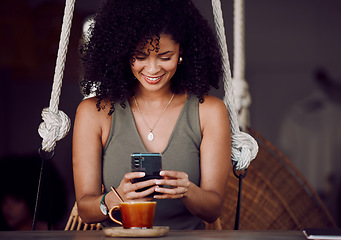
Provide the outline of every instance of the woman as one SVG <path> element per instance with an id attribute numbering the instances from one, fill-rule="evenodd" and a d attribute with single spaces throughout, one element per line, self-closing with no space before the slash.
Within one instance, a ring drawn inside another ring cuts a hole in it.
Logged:
<path id="1" fill-rule="evenodd" d="M 108 210 L 120 201 L 110 189 L 113 185 L 125 201 L 143 199 L 153 192 L 158 194 L 153 197 L 158 202 L 154 225 L 166 225 L 173 229 L 205 229 L 204 221 L 212 222 L 220 216 L 230 164 L 231 146 L 228 113 L 222 100 L 207 94 L 211 87 L 217 87 L 222 72 L 220 52 L 213 32 L 190 0 L 108 0 L 96 15 L 95 22 L 90 34 L 90 40 L 84 44 L 82 54 L 84 73 L 82 84 L 85 96 L 94 92 L 96 97 L 83 100 L 77 110 L 74 127 L 73 144 L 73 163 L 76 197 L 79 213 L 84 222 L 102 222 L 104 227 L 110 225 L 108 217 L 100 211 L 100 201 Z M 163 169 L 160 173 L 162 178 L 133 183 L 134 179 L 144 177 L 143 173 L 131 172 L 130 154 L 136 152 L 152 152 L 161 153 Z M 105 190 L 103 195 L 101 188 L 103 183 Z M 150 187 L 143 191 L 136 191 L 146 187 Z"/>

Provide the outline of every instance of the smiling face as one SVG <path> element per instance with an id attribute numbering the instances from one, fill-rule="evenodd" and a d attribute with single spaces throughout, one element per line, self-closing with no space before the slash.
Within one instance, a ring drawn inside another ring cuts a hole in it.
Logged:
<path id="1" fill-rule="evenodd" d="M 165 34 L 161 34 L 160 38 L 154 37 L 152 41 L 150 41 L 141 49 L 137 49 L 135 50 L 131 67 L 132 72 L 141 85 L 139 86 L 144 88 L 151 91 L 155 91 L 164 88 L 170 88 L 170 80 L 174 75 L 177 69 L 179 56 L 180 48 L 179 44 L 174 41 L 170 35 Z"/>

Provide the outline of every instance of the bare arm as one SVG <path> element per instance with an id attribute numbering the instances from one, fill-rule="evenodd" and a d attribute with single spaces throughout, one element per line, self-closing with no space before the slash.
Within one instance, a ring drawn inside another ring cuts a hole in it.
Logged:
<path id="1" fill-rule="evenodd" d="M 108 114 L 109 106 L 103 110 L 98 111 L 96 105 L 97 99 L 93 98 L 82 101 L 77 110 L 74 126 L 73 139 L 73 170 L 76 198 L 79 214 L 85 223 L 101 222 L 109 218 L 100 212 L 100 202 L 103 196 L 102 191 L 102 151 L 108 138 L 111 124 L 111 118 Z M 130 200 L 138 198 L 143 198 L 154 191 L 154 188 L 141 192 L 135 192 L 135 190 L 145 187 L 154 185 L 153 180 L 132 184 L 132 179 L 142 177 L 141 173 L 136 172 L 134 173 L 126 173 L 117 190 L 124 200 Z M 113 192 L 109 192 L 105 197 L 105 203 L 109 209 L 119 204 L 119 200 Z"/>
<path id="2" fill-rule="evenodd" d="M 105 111 L 97 111 L 96 104 L 96 99 L 87 99 L 80 103 L 76 113 L 73 136 L 73 169 L 76 199 L 79 213 L 83 221 L 87 223 L 100 222 L 106 219 L 107 217 L 101 213 L 99 206 L 100 201 L 102 197 L 102 162 L 103 126 L 107 117 Z"/>
<path id="3" fill-rule="evenodd" d="M 161 188 L 156 188 L 156 190 L 165 194 L 163 195 L 158 195 L 157 198 L 181 198 L 189 211 L 193 214 L 208 222 L 212 222 L 217 219 L 220 215 L 226 188 L 227 180 L 231 165 L 231 139 L 228 112 L 223 102 L 217 98 L 208 96 L 203 104 L 200 104 L 199 110 L 201 127 L 203 137 L 200 150 L 201 166 L 201 177 L 200 188 L 188 180 L 187 174 L 182 172 L 168 171 L 163 171 L 162 174 L 166 179 L 155 182 L 159 185 L 170 185 L 176 187 L 171 189 Z"/>

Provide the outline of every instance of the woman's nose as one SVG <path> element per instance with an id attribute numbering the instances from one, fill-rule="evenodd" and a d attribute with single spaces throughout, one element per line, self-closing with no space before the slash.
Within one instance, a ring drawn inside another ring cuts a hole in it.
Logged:
<path id="1" fill-rule="evenodd" d="M 153 59 L 152 59 L 148 61 L 145 67 L 145 69 L 148 73 L 152 75 L 153 74 L 155 74 L 159 72 L 161 68 L 161 67 L 158 61 Z"/>

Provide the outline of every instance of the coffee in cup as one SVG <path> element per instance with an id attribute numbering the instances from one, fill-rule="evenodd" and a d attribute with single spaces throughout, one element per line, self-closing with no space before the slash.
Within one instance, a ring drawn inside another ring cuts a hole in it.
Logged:
<path id="1" fill-rule="evenodd" d="M 153 226 L 155 211 L 156 206 L 156 202 L 150 201 L 144 202 L 122 202 L 119 206 L 115 206 L 109 210 L 109 216 L 111 220 L 118 224 L 122 225 L 126 229 L 143 229 L 152 228 Z M 122 222 L 114 218 L 113 213 L 119 210 L 122 218 Z"/>

